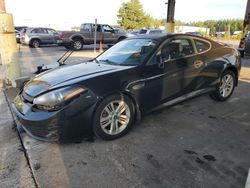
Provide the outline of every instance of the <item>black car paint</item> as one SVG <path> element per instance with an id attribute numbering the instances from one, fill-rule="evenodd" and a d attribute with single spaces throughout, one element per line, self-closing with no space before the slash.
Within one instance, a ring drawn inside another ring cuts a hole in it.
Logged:
<path id="1" fill-rule="evenodd" d="M 137 117 L 140 113 L 144 113 L 152 108 L 176 98 L 180 97 L 193 91 L 202 90 L 210 91 L 218 84 L 220 75 L 228 68 L 235 72 L 237 77 L 240 69 L 240 60 L 234 57 L 239 55 L 232 49 L 221 45 L 206 39 L 211 44 L 211 48 L 208 52 L 192 55 L 185 58 L 181 58 L 164 62 L 160 67 L 158 63 L 152 63 L 155 59 L 158 50 L 156 49 L 151 55 L 143 64 L 136 66 L 124 66 L 101 64 L 90 62 L 69 66 L 63 66 L 56 69 L 45 72 L 37 76 L 28 83 L 20 94 L 20 97 L 24 93 L 31 98 L 30 104 L 30 108 L 26 114 L 22 114 L 17 108 L 14 103 L 13 109 L 17 118 L 29 133 L 39 139 L 46 140 L 69 140 L 79 139 L 83 137 L 92 137 L 92 119 L 96 108 L 102 99 L 112 94 L 117 93 L 123 94 L 129 96 L 137 109 Z M 78 85 L 88 89 L 88 92 L 83 94 L 61 110 L 53 112 L 45 112 L 33 109 L 32 104 L 33 98 L 55 89 L 70 85 Z M 195 38 L 205 40 L 199 37 L 190 35 L 167 35 L 162 37 L 148 36 L 140 36 L 135 38 L 152 38 L 159 40 L 158 49 L 162 46 L 165 41 L 175 37 L 182 37 Z M 193 62 L 199 60 L 203 62 L 202 66 L 198 68 L 194 68 Z M 50 129 L 57 130 L 55 138 L 50 135 Z M 24 98 L 21 105 L 28 105 Z M 37 128 L 37 132 L 31 131 L 32 127 Z"/>

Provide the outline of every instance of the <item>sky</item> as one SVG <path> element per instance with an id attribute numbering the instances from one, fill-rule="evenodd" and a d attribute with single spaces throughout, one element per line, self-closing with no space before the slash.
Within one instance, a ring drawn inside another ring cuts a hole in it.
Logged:
<path id="1" fill-rule="evenodd" d="M 13 14 L 15 26 L 19 26 L 23 25 L 30 26 L 47 26 L 53 27 L 56 29 L 69 29 L 73 26 L 80 26 L 81 23 L 88 22 L 94 22 L 95 18 L 97 19 L 99 23 L 104 23 L 112 25 L 116 25 L 118 11 L 123 2 L 127 2 L 129 0 L 72 0 L 68 1 L 64 0 L 5 0 L 7 12 Z M 244 19 L 247 0 L 176 0 L 175 11 L 175 19 L 187 22 L 192 21 L 203 21 L 209 19 L 226 19 L 237 18 Z M 143 6 L 144 11 L 155 18 L 166 18 L 167 10 L 167 5 L 165 5 L 166 0 L 140 0 L 140 2 Z"/>

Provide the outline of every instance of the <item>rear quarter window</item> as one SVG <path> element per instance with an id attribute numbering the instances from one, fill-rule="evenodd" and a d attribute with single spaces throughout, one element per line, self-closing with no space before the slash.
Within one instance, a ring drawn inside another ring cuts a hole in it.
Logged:
<path id="1" fill-rule="evenodd" d="M 211 45 L 209 42 L 199 40 L 195 39 L 194 40 L 196 47 L 196 48 L 198 52 L 199 53 L 209 50 Z"/>

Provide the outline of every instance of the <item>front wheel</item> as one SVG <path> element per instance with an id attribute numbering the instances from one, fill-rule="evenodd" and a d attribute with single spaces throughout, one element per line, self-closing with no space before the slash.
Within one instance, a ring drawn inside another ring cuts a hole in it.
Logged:
<path id="1" fill-rule="evenodd" d="M 133 104 L 130 99 L 126 96 L 122 95 L 113 95 L 104 99 L 99 105 L 96 111 L 94 116 L 93 127 L 94 133 L 99 137 L 105 140 L 111 140 L 124 136 L 130 129 L 134 123 L 135 112 Z"/>
<path id="2" fill-rule="evenodd" d="M 219 85 L 217 86 L 215 92 L 210 94 L 211 98 L 218 101 L 224 101 L 228 99 L 232 94 L 234 90 L 236 83 L 236 77 L 234 73 L 232 71 L 228 70 L 222 74 Z"/>
<path id="3" fill-rule="evenodd" d="M 83 47 L 83 40 L 79 39 L 74 39 L 71 44 L 71 48 L 72 46 L 73 50 L 78 51 L 82 49 Z"/>

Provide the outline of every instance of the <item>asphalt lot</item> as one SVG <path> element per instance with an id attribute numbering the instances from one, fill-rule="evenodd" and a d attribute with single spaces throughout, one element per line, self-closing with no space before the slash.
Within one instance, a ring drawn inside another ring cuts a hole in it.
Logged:
<path id="1" fill-rule="evenodd" d="M 127 136 L 114 141 L 104 141 L 96 138 L 93 142 L 82 141 L 82 143 L 63 144 L 49 143 L 37 141 L 22 133 L 21 137 L 30 163 L 31 169 L 38 187 L 163 187 L 179 188 L 186 187 L 190 188 L 199 187 L 219 188 L 230 187 L 244 187 L 250 164 L 250 91 L 250 58 L 244 58 L 241 79 L 232 97 L 226 102 L 215 102 L 206 95 L 201 96 L 174 106 L 161 109 L 146 115 L 142 119 L 131 131 Z M 66 49 L 59 47 L 49 47 L 37 49 L 32 49 L 22 46 L 20 54 L 22 68 L 24 75 L 30 75 L 37 65 L 45 63 L 55 62 Z M 85 60 L 91 57 L 89 51 L 83 50 L 72 57 L 71 61 Z M 16 89 L 8 89 L 5 93 L 10 103 L 17 92 Z M 84 58 L 80 56 L 89 56 Z"/>

